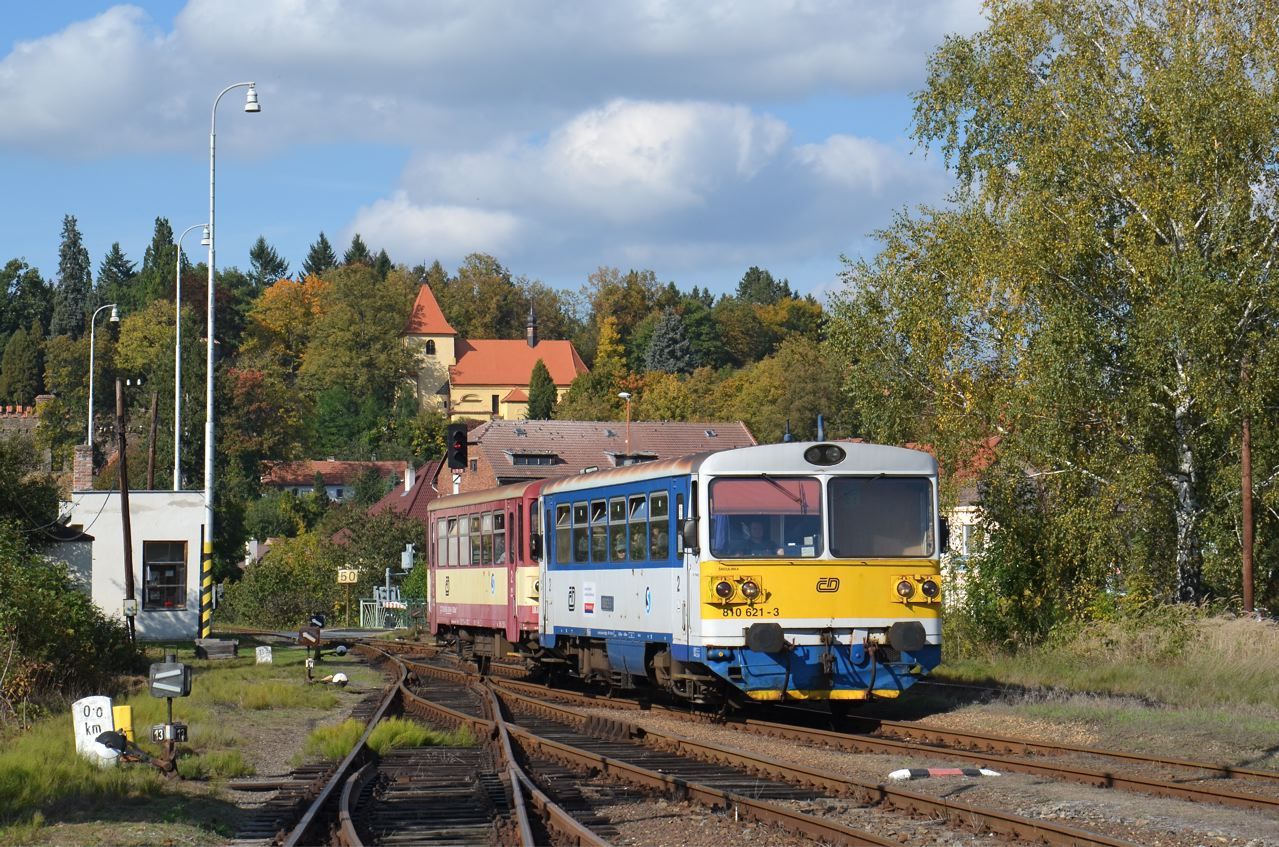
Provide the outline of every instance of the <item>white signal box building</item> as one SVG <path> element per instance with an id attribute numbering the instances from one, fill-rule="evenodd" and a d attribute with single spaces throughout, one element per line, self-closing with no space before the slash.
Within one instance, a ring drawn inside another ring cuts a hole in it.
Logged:
<path id="1" fill-rule="evenodd" d="M 135 628 L 140 641 L 191 640 L 199 636 L 200 578 L 204 500 L 201 491 L 129 491 L 134 596 L 137 609 Z M 90 537 L 88 557 L 83 554 L 83 543 L 69 549 L 67 544 L 53 546 L 51 554 L 66 561 L 90 591 L 93 601 L 109 616 L 124 618 L 125 572 L 121 518 L 121 498 L 118 491 L 83 490 L 72 492 L 70 528 Z"/>

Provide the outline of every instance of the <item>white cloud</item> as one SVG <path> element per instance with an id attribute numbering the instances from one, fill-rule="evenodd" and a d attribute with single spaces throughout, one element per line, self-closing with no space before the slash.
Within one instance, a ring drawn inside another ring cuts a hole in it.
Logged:
<path id="1" fill-rule="evenodd" d="M 497 253 L 512 267 L 571 273 L 579 279 L 600 263 L 653 268 L 662 273 L 695 273 L 715 265 L 744 267 L 787 258 L 805 266 L 814 254 L 834 258 L 887 221 L 895 206 L 940 200 L 946 181 L 938 165 L 877 141 L 837 134 L 818 144 L 793 145 L 785 124 L 741 106 L 689 102 L 667 103 L 616 100 L 568 119 L 535 141 L 498 140 L 485 149 L 456 154 L 439 151 L 420 154 L 405 170 L 399 190 L 376 217 L 362 212 L 353 226 L 371 244 L 401 244 L 406 230 L 423 234 L 404 256 L 432 255 L 453 264 L 474 248 Z M 470 237 L 457 230 L 428 239 L 425 226 L 404 224 L 405 220 L 428 220 L 439 206 L 475 213 L 474 219 L 456 215 L 449 220 L 458 227 L 477 224 Z M 563 265 L 570 256 L 589 256 L 589 266 L 570 270 Z"/>
<path id="2" fill-rule="evenodd" d="M 413 205 L 402 191 L 359 210 L 343 235 L 346 242 L 357 232 L 374 249 L 386 249 L 388 253 L 410 263 L 433 258 L 437 255 L 459 257 L 474 252 L 501 254 L 510 248 L 523 226 L 516 216 L 506 212 L 447 205 Z"/>
<path id="3" fill-rule="evenodd" d="M 511 3 L 501 0 L 456 0 L 423 4 L 415 0 L 191 0 L 173 21 L 172 33 L 161 33 L 139 8 L 121 5 L 42 39 L 24 42 L 0 60 L 0 106 L 6 115 L 0 143 L 35 149 L 186 149 L 193 132 L 207 124 L 209 105 L 219 83 L 255 78 L 262 88 L 264 111 L 274 115 L 248 132 L 281 146 L 303 135 L 318 142 L 368 141 L 444 146 L 459 150 L 502 134 L 543 132 L 547 124 L 615 99 L 668 103 L 686 98 L 733 103 L 801 98 L 818 91 L 848 95 L 907 90 L 922 81 L 923 59 L 947 31 L 972 31 L 979 23 L 977 0 L 940 0 L 888 4 L 872 0 L 795 0 L 791 2 L 733 2 Z"/>

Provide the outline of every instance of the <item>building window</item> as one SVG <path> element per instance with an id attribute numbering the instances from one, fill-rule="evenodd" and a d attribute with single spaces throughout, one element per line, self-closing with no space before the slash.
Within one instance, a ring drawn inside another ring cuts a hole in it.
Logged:
<path id="1" fill-rule="evenodd" d="M 335 490 L 334 500 L 335 499 L 339 501 L 343 499 L 344 491 L 343 487 L 337 487 Z"/>
<path id="2" fill-rule="evenodd" d="M 513 454 L 512 459 L 512 465 L 535 466 L 550 466 L 556 464 L 557 454 Z"/>
<path id="3" fill-rule="evenodd" d="M 498 394 L 491 394 L 491 413 L 496 416 L 499 412 L 499 408 L 500 398 Z"/>
<path id="4" fill-rule="evenodd" d="M 425 346 L 425 351 L 427 355 L 435 356 L 436 352 L 436 344 L 434 340 L 427 340 Z"/>
<path id="5" fill-rule="evenodd" d="M 478 464 L 476 459 L 471 459 L 469 462 L 469 469 L 473 472 L 477 471 Z"/>
<path id="6" fill-rule="evenodd" d="M 144 610 L 180 610 L 186 608 L 186 551 L 187 545 L 185 541 L 143 541 Z"/>

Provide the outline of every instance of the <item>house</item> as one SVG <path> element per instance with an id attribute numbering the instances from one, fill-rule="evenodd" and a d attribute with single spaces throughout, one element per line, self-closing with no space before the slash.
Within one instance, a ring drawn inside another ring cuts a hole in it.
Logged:
<path id="1" fill-rule="evenodd" d="M 457 473 L 442 467 L 435 487 L 448 494 L 454 490 L 450 472 L 458 475 L 458 492 L 479 490 L 526 480 L 566 476 L 690 454 L 755 445 L 756 441 L 742 421 L 702 423 L 655 421 L 631 422 L 543 420 L 517 421 L 494 419 L 471 430 L 468 436 L 468 467 Z"/>
<path id="2" fill-rule="evenodd" d="M 205 520 L 205 501 L 201 491 L 129 490 L 131 567 L 136 605 L 135 631 L 140 641 L 192 640 L 200 635 L 200 569 Z M 66 562 L 81 584 L 85 585 L 94 603 L 108 616 L 124 618 L 126 574 L 121 498 L 119 491 L 92 490 L 92 449 L 82 444 L 75 449 L 74 475 L 66 531 L 50 547 L 50 555 Z"/>
<path id="3" fill-rule="evenodd" d="M 397 486 L 369 508 L 370 514 L 378 514 L 389 511 L 415 518 L 425 526 L 427 518 L 427 507 L 431 501 L 442 494 L 434 487 L 444 459 L 435 459 L 416 470 L 410 463 L 402 486 Z"/>
<path id="4" fill-rule="evenodd" d="M 442 410 L 452 419 L 491 419 L 518 420 L 527 416 L 529 382 L 534 365 L 540 358 L 548 369 L 559 400 L 576 377 L 588 370 L 571 341 L 538 339 L 536 316 L 531 308 L 527 319 L 525 340 L 462 339 L 446 320 L 429 286 L 422 284 L 404 332 L 405 342 L 413 351 L 418 362 L 416 389 L 420 408 L 432 405 Z"/>
<path id="5" fill-rule="evenodd" d="M 266 488 L 302 495 L 309 493 L 315 488 L 317 474 L 321 479 L 330 500 L 341 502 L 353 498 L 356 481 L 371 468 L 375 469 L 383 480 L 407 474 L 411 466 L 401 461 L 342 461 L 330 459 L 322 460 L 283 461 L 267 463 L 266 468 L 259 481 Z"/>

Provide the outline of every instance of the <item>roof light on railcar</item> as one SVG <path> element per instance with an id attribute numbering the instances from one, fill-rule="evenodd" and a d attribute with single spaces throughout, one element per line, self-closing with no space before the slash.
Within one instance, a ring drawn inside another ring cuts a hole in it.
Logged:
<path id="1" fill-rule="evenodd" d="M 820 465 L 834 465 L 843 461 L 846 455 L 842 448 L 833 444 L 820 444 L 811 446 L 804 451 L 804 459 L 811 464 Z"/>

